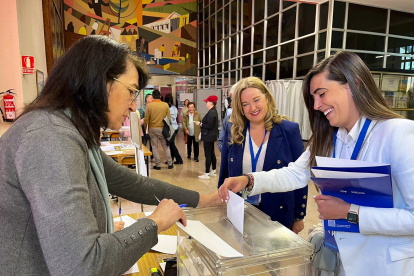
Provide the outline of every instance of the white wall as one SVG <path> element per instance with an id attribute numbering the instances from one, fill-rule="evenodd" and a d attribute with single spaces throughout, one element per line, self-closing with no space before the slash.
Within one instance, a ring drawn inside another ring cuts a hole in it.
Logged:
<path id="1" fill-rule="evenodd" d="M 34 56 L 35 64 L 35 68 L 43 72 L 46 80 L 47 74 L 46 55 L 45 46 L 43 20 L 42 0 L 33 0 L 29 1 L 25 0 L 16 0 L 17 8 L 17 13 L 20 47 L 20 55 Z M 30 75 L 22 75 L 23 95 L 25 104 L 32 102 L 37 96 L 36 74 Z"/>

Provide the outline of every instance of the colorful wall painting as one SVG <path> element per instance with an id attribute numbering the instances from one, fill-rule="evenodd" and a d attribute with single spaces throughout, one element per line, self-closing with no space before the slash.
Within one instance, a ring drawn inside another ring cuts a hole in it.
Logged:
<path id="1" fill-rule="evenodd" d="M 65 20 L 65 30 L 66 48 L 70 47 L 75 41 L 87 35 L 106 35 L 117 41 L 126 43 L 138 54 L 145 58 L 152 74 L 184 75 L 197 76 L 197 0 L 173 0 L 169 1 L 157 0 L 64 0 Z"/>

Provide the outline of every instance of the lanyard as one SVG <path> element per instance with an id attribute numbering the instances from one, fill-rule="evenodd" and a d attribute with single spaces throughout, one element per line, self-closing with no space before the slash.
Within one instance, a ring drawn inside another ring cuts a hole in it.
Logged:
<path id="1" fill-rule="evenodd" d="M 248 124 L 249 134 L 249 140 L 250 152 L 251 158 L 252 172 L 256 172 L 256 168 L 257 164 L 262 148 L 267 132 L 267 130 L 265 130 L 265 132 L 263 140 L 257 153 L 254 157 L 253 144 L 250 133 L 250 124 Z"/>
<path id="2" fill-rule="evenodd" d="M 356 160 L 358 156 L 367 133 L 367 131 L 371 123 L 371 121 L 370 119 L 366 119 L 366 120 L 361 131 L 354 149 L 351 158 L 351 160 Z M 338 128 L 337 130 L 336 128 L 334 136 L 334 141 L 333 158 L 335 158 L 335 144 L 336 144 Z"/>

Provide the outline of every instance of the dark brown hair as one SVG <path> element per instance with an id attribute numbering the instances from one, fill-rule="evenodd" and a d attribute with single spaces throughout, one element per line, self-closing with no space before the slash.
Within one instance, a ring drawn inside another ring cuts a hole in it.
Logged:
<path id="1" fill-rule="evenodd" d="M 33 102 L 26 106 L 21 116 L 31 111 L 39 109 L 60 110 L 68 109 L 71 113 L 71 120 L 85 140 L 88 146 L 99 145 L 100 132 L 100 128 L 107 128 L 108 124 L 108 118 L 105 112 L 109 112 L 107 84 L 113 82 L 113 78 L 117 78 L 126 71 L 128 61 L 132 62 L 135 66 L 138 72 L 139 78 L 138 83 L 139 89 L 143 89 L 149 80 L 150 76 L 145 60 L 134 55 L 127 45 L 115 41 L 104 36 L 93 35 L 80 39 L 57 61 L 48 77 L 44 88 L 41 93 Z"/>
<path id="2" fill-rule="evenodd" d="M 403 118 L 391 110 L 385 101 L 368 68 L 358 55 L 350 52 L 341 51 L 327 58 L 322 61 L 313 68 L 310 71 L 306 76 L 303 83 L 303 96 L 308 111 L 312 135 L 308 143 L 310 147 L 310 155 L 309 166 L 315 166 L 315 156 L 329 156 L 333 150 L 333 140 L 335 128 L 330 125 L 328 120 L 323 113 L 314 109 L 314 98 L 311 96 L 310 85 L 312 78 L 316 75 L 326 72 L 326 79 L 338 82 L 342 85 L 348 84 L 351 91 L 353 100 L 360 114 L 370 119 L 379 121 L 387 119 L 398 118 Z"/>

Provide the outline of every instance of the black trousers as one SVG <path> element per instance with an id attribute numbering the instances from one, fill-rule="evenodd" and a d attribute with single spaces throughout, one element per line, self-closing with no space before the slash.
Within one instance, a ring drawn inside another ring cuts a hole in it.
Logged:
<path id="1" fill-rule="evenodd" d="M 215 154 L 214 146 L 214 142 L 203 142 L 204 146 L 204 147 L 206 162 L 205 164 L 206 166 L 205 172 L 208 173 L 210 172 L 210 167 L 212 164 L 212 170 L 216 170 L 216 164 L 217 162 Z"/>
<path id="2" fill-rule="evenodd" d="M 197 137 L 188 135 L 187 142 L 187 156 L 189 156 L 190 158 L 192 151 L 192 144 L 194 148 L 194 159 L 198 159 L 199 155 L 199 142 L 196 142 L 196 138 Z"/>
<path id="3" fill-rule="evenodd" d="M 171 157 L 174 163 L 174 157 L 176 161 L 182 163 L 183 161 L 175 144 L 175 139 L 178 132 L 178 128 L 174 133 L 172 137 L 171 138 L 169 145 L 171 154 Z"/>

